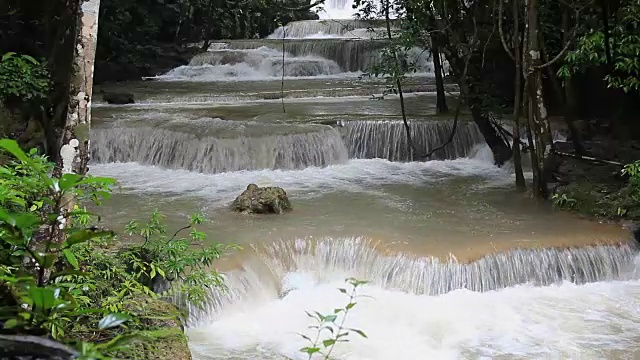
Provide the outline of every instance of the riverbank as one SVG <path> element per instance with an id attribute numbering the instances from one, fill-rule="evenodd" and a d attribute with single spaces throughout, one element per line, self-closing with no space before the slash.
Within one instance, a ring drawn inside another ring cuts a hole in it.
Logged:
<path id="1" fill-rule="evenodd" d="M 589 157 L 605 161 L 596 161 L 565 156 L 560 157 L 561 161 L 556 173 L 557 183 L 551 184 L 550 188 L 554 189 L 552 200 L 556 207 L 575 212 L 584 216 L 602 221 L 618 222 L 623 224 L 640 220 L 640 203 L 633 196 L 634 190 L 629 180 L 629 176 L 622 173 L 623 165 L 632 163 L 640 158 L 640 142 L 629 140 L 617 140 L 602 136 L 594 136 L 591 140 L 585 141 L 584 145 Z M 558 152 L 573 154 L 573 145 L 569 142 L 556 144 Z"/>

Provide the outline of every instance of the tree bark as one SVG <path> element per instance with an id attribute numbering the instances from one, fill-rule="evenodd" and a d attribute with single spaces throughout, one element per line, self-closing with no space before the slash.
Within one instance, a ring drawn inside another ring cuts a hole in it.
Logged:
<path id="1" fill-rule="evenodd" d="M 434 71 L 436 82 L 436 92 L 437 94 L 436 111 L 439 114 L 448 112 L 448 107 L 446 102 L 446 98 L 444 88 L 443 71 L 439 48 L 438 41 L 437 37 L 432 34 L 431 37 L 431 50 L 433 61 L 434 67 Z"/>
<path id="2" fill-rule="evenodd" d="M 550 175 L 544 172 L 545 162 L 551 151 L 550 135 L 549 130 L 550 128 L 547 115 L 547 110 L 544 101 L 544 96 L 541 69 L 541 49 L 539 41 L 538 10 L 538 0 L 528 0 L 527 20 L 528 26 L 528 42 L 527 65 L 526 70 L 529 74 L 529 94 L 530 112 L 531 116 L 529 121 L 535 136 L 534 140 L 535 146 L 536 161 L 531 165 L 534 167 L 533 192 L 534 196 L 540 198 L 546 198 L 548 194 L 546 185 L 546 181 Z"/>
<path id="3" fill-rule="evenodd" d="M 526 185 L 523 173 L 520 146 L 520 116 L 522 101 L 522 63 L 520 43 L 520 30 L 519 26 L 520 18 L 519 0 L 513 0 L 512 9 L 512 14 L 514 23 L 513 52 L 515 62 L 514 101 L 514 110 L 513 119 L 514 123 L 513 136 L 513 143 L 512 147 L 513 155 L 514 169 L 516 180 L 516 187 L 520 190 L 524 190 Z"/>
<path id="4" fill-rule="evenodd" d="M 78 0 L 78 7 L 75 39 L 75 46 L 73 50 L 73 69 L 69 89 L 69 98 L 66 122 L 62 132 L 60 153 L 53 175 L 59 177 L 68 173 L 83 175 L 88 171 L 90 133 L 91 113 L 91 105 L 95 54 L 97 41 L 98 19 L 100 0 Z M 61 210 L 60 219 L 67 219 L 68 212 L 72 210 L 74 205 L 74 199 L 68 199 Z M 65 237 L 63 230 L 56 233 L 57 242 L 63 242 Z M 61 222 L 59 230 L 63 229 L 65 222 Z"/>

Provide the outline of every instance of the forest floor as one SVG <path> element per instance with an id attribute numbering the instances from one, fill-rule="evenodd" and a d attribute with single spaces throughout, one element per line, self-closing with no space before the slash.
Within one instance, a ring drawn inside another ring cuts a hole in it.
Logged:
<path id="1" fill-rule="evenodd" d="M 629 164 L 640 159 L 640 141 L 632 140 L 618 140 L 604 134 L 595 136 L 583 142 L 589 157 L 618 163 L 619 164 L 599 162 L 565 156 L 560 157 L 561 161 L 556 173 L 558 182 L 550 185 L 550 189 L 554 189 L 552 199 L 555 206 L 573 211 L 591 218 L 602 220 L 619 222 L 626 224 L 640 220 L 640 203 L 633 200 L 633 189 L 630 184 L 628 176 L 622 173 L 623 165 Z M 556 142 L 556 151 L 573 154 L 574 150 L 572 142 Z"/>

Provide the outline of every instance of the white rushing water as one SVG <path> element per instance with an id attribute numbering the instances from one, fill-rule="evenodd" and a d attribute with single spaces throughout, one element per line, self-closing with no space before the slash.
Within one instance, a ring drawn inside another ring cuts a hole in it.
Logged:
<path id="1" fill-rule="evenodd" d="M 234 199 L 250 183 L 255 183 L 261 186 L 281 186 L 297 196 L 307 197 L 339 190 L 358 192 L 368 191 L 371 186 L 390 184 L 406 184 L 419 185 L 448 178 L 466 176 L 483 177 L 490 182 L 502 183 L 509 178 L 508 170 L 497 168 L 486 158 L 486 149 L 479 148 L 475 158 L 463 158 L 454 160 L 400 163 L 381 159 L 353 159 L 344 164 L 327 166 L 323 168 L 311 167 L 300 170 L 271 170 L 237 171 L 214 174 L 199 174 L 184 170 L 171 170 L 153 166 L 147 166 L 136 163 L 119 163 L 97 164 L 91 166 L 91 173 L 95 175 L 116 177 L 126 191 L 137 193 L 159 193 L 203 197 L 221 206 Z"/>
<path id="2" fill-rule="evenodd" d="M 216 295 L 209 311 L 192 313 L 199 321 L 188 333 L 195 359 L 307 359 L 298 349 L 308 344 L 297 333 L 314 338 L 316 333 L 307 327 L 315 324 L 304 312 L 312 311 L 328 314 L 348 303 L 348 297 L 337 288 L 349 288 L 342 279 L 353 276 L 373 281 L 358 290 L 360 297 L 346 320 L 345 326 L 363 330 L 369 338 L 361 338 L 355 333 L 349 336 L 350 342 L 339 344 L 333 354 L 336 359 L 511 359 L 631 359 L 640 354 L 640 307 L 639 257 L 630 248 L 599 247 L 570 250 L 534 250 L 506 253 L 490 256 L 467 265 L 458 264 L 454 261 L 446 263 L 403 255 L 384 257 L 371 250 L 368 243 L 359 239 L 321 240 L 313 250 L 306 241 L 276 244 L 264 253 L 266 267 L 262 268 L 254 261 L 245 263 L 243 272 L 229 274 L 229 294 Z M 437 293 L 433 296 L 425 295 L 422 290 Z M 541 282 L 549 286 L 533 286 Z"/>
<path id="3" fill-rule="evenodd" d="M 327 0 L 322 7 L 324 9 L 318 12 L 318 14 L 321 19 L 354 19 L 355 10 L 353 8 L 354 0 Z"/>

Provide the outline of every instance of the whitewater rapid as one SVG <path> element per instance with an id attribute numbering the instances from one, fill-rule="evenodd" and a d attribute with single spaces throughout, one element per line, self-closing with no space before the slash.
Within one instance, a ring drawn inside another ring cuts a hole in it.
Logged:
<path id="1" fill-rule="evenodd" d="M 342 279 L 353 276 L 372 281 L 357 290 L 360 295 L 346 320 L 346 326 L 364 331 L 368 338 L 350 335 L 350 342 L 339 345 L 333 354 L 335 359 L 364 360 L 417 359 L 633 359 L 640 354 L 640 284 L 638 277 L 640 258 L 635 251 L 624 247 L 587 247 L 582 249 L 506 252 L 464 265 L 455 261 L 443 262 L 401 254 L 385 257 L 370 249 L 367 240 L 345 238 L 320 240 L 315 250 L 311 250 L 309 241 L 298 240 L 292 248 L 289 242 L 277 243 L 263 257 L 264 265 L 255 259 L 246 261 L 241 269 L 228 275 L 229 293 L 215 295 L 207 310 L 191 312 L 195 319 L 188 333 L 194 359 L 307 359 L 298 349 L 309 344 L 297 334 L 302 333 L 313 339 L 316 333 L 307 328 L 314 323 L 304 312 L 313 311 L 328 314 L 348 303 L 348 298 L 338 288 L 350 288 Z M 581 280 L 572 272 L 586 270 Z M 487 282 L 495 283 L 484 290 L 479 285 Z M 448 284 L 451 288 L 431 288 L 439 284 Z M 435 295 L 425 294 L 421 289 L 435 290 Z M 542 287 L 536 279 L 550 282 Z M 467 280 L 458 277 L 465 273 L 470 276 Z"/>

